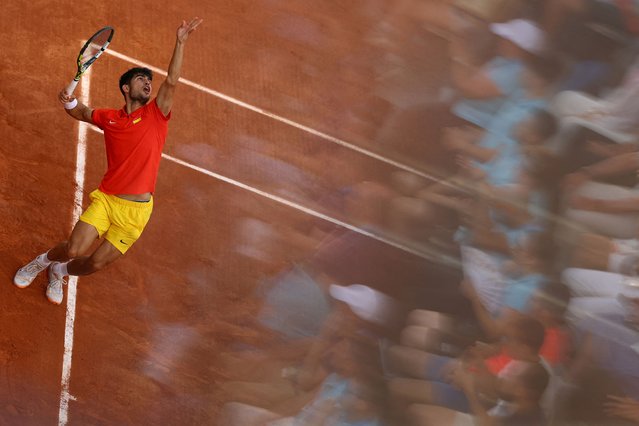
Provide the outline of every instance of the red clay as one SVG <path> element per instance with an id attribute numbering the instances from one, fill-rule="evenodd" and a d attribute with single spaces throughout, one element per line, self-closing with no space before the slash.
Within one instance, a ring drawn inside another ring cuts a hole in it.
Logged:
<path id="1" fill-rule="evenodd" d="M 418 116 L 399 127 L 384 128 L 386 117 L 409 106 L 395 105 L 381 94 L 393 89 L 394 81 L 380 78 L 384 50 L 365 41 L 390 2 L 378 1 L 299 3 L 249 0 L 191 3 L 183 1 L 99 2 L 46 2 L 38 0 L 8 2 L 0 15 L 0 42 L 4 47 L 0 62 L 0 202 L 2 251 L 0 301 L 0 424 L 57 424 L 67 296 L 62 306 L 53 306 L 44 298 L 45 278 L 40 276 L 30 288 L 21 290 L 11 284 L 15 269 L 66 237 L 71 227 L 77 126 L 63 111 L 55 96 L 74 72 L 74 58 L 82 40 L 106 23 L 117 29 L 111 49 L 165 69 L 179 19 L 200 16 L 206 20 L 188 42 L 183 77 L 381 153 L 395 137 L 419 139 L 423 125 Z M 268 340 L 252 324 L 260 303 L 251 295 L 257 283 L 292 262 L 309 257 L 320 240 L 310 236 L 303 251 L 291 240 L 275 245 L 265 263 L 237 254 L 238 229 L 246 218 L 255 218 L 281 229 L 336 228 L 289 208 L 164 160 L 160 169 L 154 214 L 146 231 L 131 252 L 106 271 L 79 280 L 72 372 L 69 424 L 214 424 L 220 406 L 215 387 L 226 377 L 218 362 L 219 355 L 238 343 L 259 345 Z M 221 174 L 343 219 L 343 213 L 333 202 L 337 189 L 360 182 L 388 177 L 393 168 L 286 125 L 258 115 L 186 86 L 179 86 L 165 152 Z M 131 65 L 106 54 L 93 66 L 90 98 L 94 107 L 118 107 L 122 104 L 116 78 Z M 347 273 L 355 278 L 368 269 L 370 258 L 390 272 L 404 261 L 417 267 L 403 271 L 405 280 L 423 281 L 417 258 L 379 243 L 371 243 L 372 257 L 359 257 Z M 85 196 L 98 184 L 106 166 L 101 135 L 90 131 Z M 434 69 L 417 62 L 424 59 L 404 51 L 409 73 Z M 401 91 L 425 91 L 432 83 L 432 77 L 425 76 Z"/>

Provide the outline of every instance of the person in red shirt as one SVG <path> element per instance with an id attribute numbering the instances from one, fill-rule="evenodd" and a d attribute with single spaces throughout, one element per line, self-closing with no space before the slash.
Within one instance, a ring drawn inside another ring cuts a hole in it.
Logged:
<path id="1" fill-rule="evenodd" d="M 189 36 L 203 21 L 199 18 L 194 18 L 189 22 L 183 21 L 177 30 L 176 41 L 167 76 L 161 86 L 155 99 L 151 100 L 153 72 L 146 68 L 132 68 L 122 75 L 118 83 L 126 104 L 121 110 L 95 109 L 81 103 L 64 90 L 60 92 L 59 99 L 64 105 L 66 112 L 74 119 L 94 124 L 104 131 L 108 168 L 98 189 L 90 194 L 91 203 L 77 222 L 68 240 L 60 243 L 18 270 L 14 278 L 14 284 L 21 288 L 27 287 L 41 271 L 48 268 L 49 282 L 46 293 L 48 300 L 59 305 L 63 299 L 63 287 L 67 275 L 87 275 L 101 270 L 121 257 L 140 236 L 151 215 L 153 204 L 153 197 L 161 155 L 167 134 L 174 93 L 181 71 L 185 44 Z M 94 241 L 103 236 L 104 240 L 92 254 L 86 255 Z"/>

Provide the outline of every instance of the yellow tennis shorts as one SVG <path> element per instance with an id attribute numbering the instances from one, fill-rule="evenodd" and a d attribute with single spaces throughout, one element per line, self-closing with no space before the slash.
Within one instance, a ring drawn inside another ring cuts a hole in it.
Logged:
<path id="1" fill-rule="evenodd" d="M 113 195 L 106 194 L 99 190 L 94 190 L 90 195 L 91 203 L 81 216 L 80 220 L 95 227 L 98 232 L 100 238 L 103 237 L 113 245 L 123 254 L 137 241 L 149 220 L 153 209 L 153 198 L 148 202 L 137 202 L 123 199 Z"/>

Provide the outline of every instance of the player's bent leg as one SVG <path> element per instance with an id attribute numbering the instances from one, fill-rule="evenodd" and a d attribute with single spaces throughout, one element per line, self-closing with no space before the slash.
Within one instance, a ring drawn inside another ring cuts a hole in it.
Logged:
<path id="1" fill-rule="evenodd" d="M 47 256 L 51 261 L 60 262 L 64 262 L 83 255 L 89 250 L 91 246 L 99 237 L 99 233 L 95 226 L 82 221 L 78 221 L 75 226 L 68 241 L 62 242 L 48 252 Z"/>
<path id="2" fill-rule="evenodd" d="M 43 253 L 17 271 L 14 277 L 14 284 L 20 288 L 25 288 L 31 284 L 38 274 L 44 270 L 53 262 L 67 261 L 84 253 L 89 249 L 91 245 L 99 236 L 97 229 L 92 225 L 79 221 L 74 228 L 69 240 L 60 243 L 55 247 L 47 252 Z"/>
<path id="3" fill-rule="evenodd" d="M 105 240 L 95 251 L 92 255 L 74 259 L 67 264 L 67 269 L 68 275 L 74 275 L 81 276 L 91 274 L 103 269 L 107 266 L 115 261 L 122 256 L 122 254 L 119 249 L 114 246 L 110 241 Z"/>
<path id="4" fill-rule="evenodd" d="M 108 241 L 104 241 L 96 250 L 92 255 L 76 258 L 66 263 L 53 263 L 49 269 L 49 283 L 46 292 L 47 299 L 54 304 L 60 304 L 64 298 L 63 287 L 66 284 L 65 277 L 68 275 L 74 275 L 78 276 L 91 274 L 105 268 L 108 265 L 112 263 L 120 257 L 122 253 Z"/>
<path id="5" fill-rule="evenodd" d="M 28 264 L 20 268 L 16 273 L 14 277 L 14 284 L 20 288 L 25 288 L 31 284 L 38 274 L 55 262 L 64 261 L 84 253 L 89 249 L 91 245 L 99 236 L 97 229 L 92 225 L 79 221 L 74 228 L 69 241 L 65 241 L 60 243 L 55 247 L 47 252 L 43 253 L 38 256 Z"/>

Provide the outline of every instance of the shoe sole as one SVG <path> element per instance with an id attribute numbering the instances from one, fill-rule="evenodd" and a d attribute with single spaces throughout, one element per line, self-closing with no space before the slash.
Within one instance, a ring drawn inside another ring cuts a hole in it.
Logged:
<path id="1" fill-rule="evenodd" d="M 14 274 L 13 284 L 17 287 L 22 289 L 26 288 L 32 284 L 36 277 L 34 277 L 34 279 L 25 285 L 26 284 L 21 284 L 16 281 L 16 277 Z"/>
<path id="2" fill-rule="evenodd" d="M 19 284 L 19 283 L 15 281 L 15 279 L 14 278 L 13 283 L 14 285 L 19 288 L 22 289 L 26 288 L 31 285 L 32 282 L 29 283 L 25 285 L 23 284 Z"/>
<path id="3" fill-rule="evenodd" d="M 53 304 L 57 306 L 61 305 L 62 301 L 58 302 L 56 301 L 54 301 L 47 296 L 47 300 L 52 304 Z"/>

